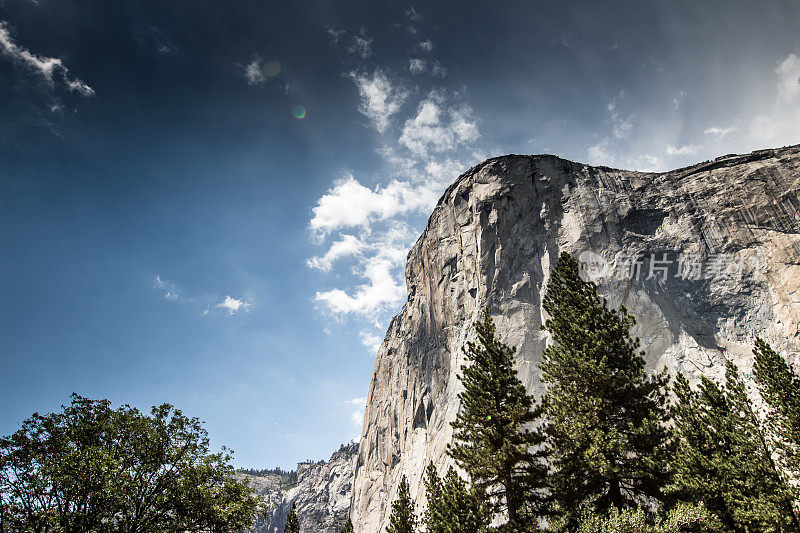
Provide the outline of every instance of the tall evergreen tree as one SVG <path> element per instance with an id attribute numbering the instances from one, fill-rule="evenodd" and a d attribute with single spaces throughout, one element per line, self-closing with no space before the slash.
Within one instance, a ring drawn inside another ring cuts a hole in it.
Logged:
<path id="1" fill-rule="evenodd" d="M 354 531 L 352 522 L 350 518 L 348 518 L 346 522 L 340 531 L 340 533 L 353 533 L 353 530 Z"/>
<path id="2" fill-rule="evenodd" d="M 793 519 L 788 486 L 778 472 L 741 378 L 735 366 L 728 363 L 724 387 L 702 375 L 698 390 L 693 390 L 685 378 L 679 374 L 675 384 L 675 393 L 678 400 L 673 409 L 674 429 L 677 443 L 675 457 L 673 461 L 674 481 L 669 491 L 676 500 L 687 502 L 701 502 L 720 519 L 726 531 L 737 532 L 767 532 L 800 531 Z"/>
<path id="3" fill-rule="evenodd" d="M 431 462 L 426 470 L 425 482 L 427 505 L 423 518 L 423 522 L 427 533 L 477 533 L 485 531 L 489 523 L 489 516 L 481 500 L 453 468 L 449 468 L 444 480 L 439 476 L 435 467 Z"/>
<path id="4" fill-rule="evenodd" d="M 468 342 L 464 350 L 468 364 L 461 367 L 464 390 L 459 396 L 461 408 L 453 424 L 455 444 L 447 451 L 469 476 L 473 488 L 491 504 L 495 513 L 506 511 L 509 524 L 518 528 L 533 523 L 544 511 L 546 503 L 545 493 L 547 469 L 544 459 L 543 436 L 540 430 L 532 428 L 541 418 L 541 406 L 535 405 L 513 366 L 515 349 L 497 340 L 495 324 L 486 309 L 481 319 L 475 323 L 478 343 Z"/>
<path id="5" fill-rule="evenodd" d="M 754 371 L 755 380 L 761 395 L 768 408 L 767 427 L 770 433 L 774 450 L 778 453 L 782 466 L 792 478 L 800 478 L 800 378 L 784 360 L 763 339 L 757 339 L 754 351 L 755 358 Z"/>
<path id="6" fill-rule="evenodd" d="M 299 533 L 299 521 L 296 512 L 296 506 L 294 502 L 290 509 L 283 531 L 283 533 Z"/>
<path id="7" fill-rule="evenodd" d="M 404 474 L 399 487 L 397 499 L 392 503 L 392 511 L 390 517 L 390 523 L 386 533 L 412 533 L 416 530 L 417 522 L 414 503 L 410 496 L 409 484 Z"/>
<path id="8" fill-rule="evenodd" d="M 582 508 L 599 511 L 615 508 L 635 507 L 644 498 L 662 499 L 662 488 L 667 481 L 668 433 L 665 424 L 667 420 L 667 373 L 648 377 L 638 339 L 632 339 L 629 332 L 635 321 L 623 306 L 618 310 L 609 309 L 605 301 L 598 296 L 596 284 L 580 279 L 577 261 L 566 253 L 562 253 L 552 274 L 544 301 L 544 308 L 550 316 L 543 328 L 550 332 L 554 343 L 543 350 L 542 379 L 548 386 L 543 402 L 548 419 L 546 430 L 553 452 L 551 477 L 555 511 L 561 516 L 555 526 L 575 529 Z"/>

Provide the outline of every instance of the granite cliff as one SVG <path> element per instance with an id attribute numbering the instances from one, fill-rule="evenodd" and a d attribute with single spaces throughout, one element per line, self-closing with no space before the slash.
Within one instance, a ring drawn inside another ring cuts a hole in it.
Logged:
<path id="1" fill-rule="evenodd" d="M 752 338 L 759 334 L 795 363 L 800 355 L 800 146 L 728 156 L 666 173 L 642 173 L 587 166 L 551 156 L 507 156 L 491 159 L 467 171 L 445 192 L 430 218 L 426 229 L 409 254 L 406 269 L 408 301 L 390 325 L 375 361 L 354 474 L 350 513 L 357 532 L 383 532 L 401 475 L 406 475 L 419 504 L 423 504 L 422 475 L 427 462 L 448 465 L 445 449 L 452 436 L 450 425 L 459 407 L 457 371 L 463 362 L 462 345 L 472 336 L 471 325 L 482 307 L 489 307 L 504 341 L 518 347 L 516 363 L 522 380 L 537 397 L 542 392 L 537 366 L 548 337 L 540 328 L 544 317 L 540 306 L 549 275 L 560 250 L 574 253 L 612 306 L 625 305 L 639 320 L 633 333 L 640 337 L 651 369 L 667 368 L 694 376 L 719 376 L 726 358 L 735 361 L 746 374 L 750 371 Z"/>
<path id="2" fill-rule="evenodd" d="M 339 533 L 346 520 L 350 504 L 352 483 L 358 448 L 357 443 L 341 446 L 327 462 L 307 462 L 297 464 L 297 485 L 287 489 L 285 476 L 273 475 L 250 475 L 238 472 L 237 476 L 247 480 L 269 507 L 267 515 L 258 521 L 253 533 L 282 533 L 291 505 L 295 504 L 302 533 Z"/>

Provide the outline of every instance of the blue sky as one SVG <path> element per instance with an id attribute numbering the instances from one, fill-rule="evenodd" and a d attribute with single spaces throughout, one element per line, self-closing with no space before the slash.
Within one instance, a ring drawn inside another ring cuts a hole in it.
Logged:
<path id="1" fill-rule="evenodd" d="M 138 1 L 0 0 L 0 434 L 11 433 L 31 412 L 56 410 L 72 392 L 144 408 L 167 401 L 206 421 L 213 443 L 234 448 L 239 466 L 292 467 L 297 460 L 325 458 L 340 444 L 358 436 L 376 345 L 406 297 L 402 274 L 406 255 L 442 191 L 461 171 L 488 157 L 508 153 L 554 153 L 574 160 L 640 170 L 666 170 L 728 153 L 800 143 L 800 4 L 794 1 L 740 2 L 442 2 L 418 4 L 391 2 Z"/>

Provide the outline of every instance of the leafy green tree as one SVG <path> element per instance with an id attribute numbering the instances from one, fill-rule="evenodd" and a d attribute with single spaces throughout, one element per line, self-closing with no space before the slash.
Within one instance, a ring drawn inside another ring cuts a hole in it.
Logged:
<path id="1" fill-rule="evenodd" d="M 781 477 L 771 456 L 765 437 L 747 394 L 745 386 L 735 366 L 728 362 L 724 387 L 702 375 L 698 390 L 692 389 L 685 377 L 678 375 L 674 389 L 678 401 L 673 409 L 676 450 L 673 462 L 674 480 L 669 491 L 676 500 L 686 502 L 701 502 L 720 519 L 725 531 L 738 532 L 769 532 L 800 531 L 793 516 L 789 487 Z"/>
<path id="2" fill-rule="evenodd" d="M 434 465 L 430 463 L 426 470 L 425 482 L 427 502 L 427 507 L 423 516 L 423 521 L 427 533 L 477 533 L 486 531 L 490 517 L 480 499 L 468 486 L 451 466 L 443 480 L 439 475 Z"/>
<path id="3" fill-rule="evenodd" d="M 348 518 L 345 524 L 340 531 L 340 533 L 353 533 L 354 530 L 353 527 L 352 521 Z"/>
<path id="4" fill-rule="evenodd" d="M 790 476 L 796 479 L 800 478 L 800 378 L 784 360 L 763 339 L 757 339 L 755 347 L 754 377 L 761 395 L 768 408 L 767 427 L 771 437 L 773 448 L 777 453 L 782 466 Z"/>
<path id="5" fill-rule="evenodd" d="M 533 426 L 539 421 L 542 412 L 519 379 L 513 366 L 515 349 L 497 340 L 496 329 L 488 310 L 484 310 L 482 317 L 475 324 L 478 342 L 468 342 L 464 350 L 469 365 L 462 365 L 460 379 L 465 389 L 459 396 L 461 407 L 453 424 L 455 444 L 449 447 L 448 453 L 469 476 L 473 489 L 490 504 L 492 513 L 507 512 L 508 523 L 515 527 L 534 522 L 544 512 L 547 502 L 546 490 L 547 467 L 544 460 L 543 434 Z"/>
<path id="6" fill-rule="evenodd" d="M 12 435 L 0 438 L 0 523 L 2 531 L 69 532 L 225 532 L 239 531 L 252 525 L 259 509 L 259 501 L 247 483 L 236 481 L 228 452 L 210 453 L 207 433 L 198 419 L 185 417 L 170 405 L 155 406 L 148 416 L 126 405 L 113 410 L 107 400 L 97 401 L 73 395 L 71 403 L 59 412 L 44 415 L 34 414 Z"/>
<path id="7" fill-rule="evenodd" d="M 286 522 L 282 533 L 299 533 L 299 522 L 298 517 L 296 513 L 296 507 L 295 503 L 293 503 L 287 516 Z"/>
<path id="8" fill-rule="evenodd" d="M 668 480 L 667 379 L 666 372 L 648 377 L 638 339 L 631 338 L 629 332 L 636 322 L 623 306 L 618 310 L 609 309 L 605 301 L 598 296 L 596 284 L 580 279 L 577 261 L 566 253 L 562 253 L 549 281 L 543 307 L 550 316 L 542 327 L 551 333 L 554 342 L 544 350 L 541 366 L 542 380 L 548 386 L 543 401 L 548 420 L 546 431 L 553 453 L 551 478 L 555 512 L 560 516 L 553 524 L 557 528 L 574 529 L 582 508 L 603 513 L 610 508 L 635 507 L 645 499 L 662 500 L 662 488 Z"/>
<path id="9" fill-rule="evenodd" d="M 641 508 L 619 510 L 613 507 L 605 517 L 591 512 L 585 512 L 581 518 L 577 533 L 708 533 L 719 531 L 720 526 L 716 518 L 702 505 L 680 504 L 666 514 L 665 518 L 652 517 Z"/>
<path id="10" fill-rule="evenodd" d="M 410 496 L 409 484 L 405 475 L 402 478 L 399 488 L 397 498 L 392 505 L 392 511 L 390 517 L 390 523 L 387 529 L 387 533 L 412 533 L 416 530 L 417 522 L 414 503 Z"/>

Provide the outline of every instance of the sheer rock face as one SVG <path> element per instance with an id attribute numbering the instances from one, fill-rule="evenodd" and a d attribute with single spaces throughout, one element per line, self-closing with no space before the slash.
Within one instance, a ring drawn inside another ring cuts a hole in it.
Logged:
<path id="1" fill-rule="evenodd" d="M 540 329 L 544 319 L 541 305 L 548 278 L 560 251 L 568 251 L 585 261 L 595 258 L 587 271 L 613 308 L 623 304 L 638 318 L 634 334 L 639 336 L 650 368 L 684 372 L 695 379 L 700 374 L 721 377 L 725 358 L 733 359 L 747 375 L 752 369 L 752 339 L 759 334 L 795 363 L 800 357 L 800 146 L 732 156 L 665 173 L 642 173 L 592 167 L 549 156 L 506 156 L 489 160 L 464 173 L 445 193 L 430 218 L 426 229 L 409 254 L 406 269 L 408 300 L 401 313 L 393 319 L 376 358 L 368 398 L 353 487 L 351 517 L 358 533 L 384 531 L 401 476 L 406 474 L 419 506 L 424 505 L 423 471 L 430 460 L 441 469 L 449 463 L 445 450 L 452 437 L 451 424 L 459 407 L 457 374 L 465 359 L 460 347 L 473 336 L 471 326 L 483 306 L 489 307 L 503 341 L 518 348 L 516 363 L 520 377 L 537 397 L 542 393 L 538 367 L 548 335 Z M 638 279 L 623 269 L 627 257 L 643 258 Z"/>
<path id="2" fill-rule="evenodd" d="M 338 533 L 346 521 L 350 504 L 353 477 L 358 448 L 357 444 L 342 446 L 327 462 L 311 463 L 299 463 L 297 469 L 298 482 L 296 486 L 288 490 L 281 490 L 275 476 L 254 476 L 238 474 L 247 479 L 269 506 L 269 515 L 258 521 L 253 533 L 282 533 L 291 505 L 295 504 L 300 526 L 301 533 Z"/>

